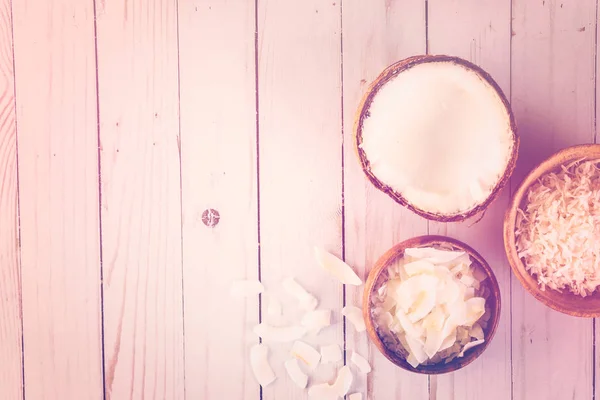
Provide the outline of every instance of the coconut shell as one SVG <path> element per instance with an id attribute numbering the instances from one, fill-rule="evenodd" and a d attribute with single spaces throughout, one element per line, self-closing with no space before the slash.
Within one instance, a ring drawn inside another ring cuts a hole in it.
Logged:
<path id="1" fill-rule="evenodd" d="M 354 125 L 355 147 L 363 170 L 370 181 L 376 188 L 387 194 L 398 203 L 404 206 L 419 215 L 427 219 L 442 222 L 462 221 L 485 211 L 496 198 L 511 176 L 516 164 L 520 140 L 517 131 L 517 125 L 508 100 L 499 86 L 488 73 L 473 63 L 457 57 L 442 55 L 418 55 L 396 62 L 385 69 L 369 87 L 362 99 L 357 112 Z M 459 214 L 449 215 L 433 213 L 415 206 L 408 202 L 401 194 L 382 182 L 371 172 L 370 163 L 361 147 L 363 126 L 365 119 L 369 117 L 369 110 L 373 100 L 381 88 L 400 73 L 420 64 L 431 62 L 449 62 L 457 64 L 471 70 L 493 87 L 502 101 L 509 116 L 513 143 L 513 149 L 508 164 L 501 177 L 486 200 L 469 210 Z"/>

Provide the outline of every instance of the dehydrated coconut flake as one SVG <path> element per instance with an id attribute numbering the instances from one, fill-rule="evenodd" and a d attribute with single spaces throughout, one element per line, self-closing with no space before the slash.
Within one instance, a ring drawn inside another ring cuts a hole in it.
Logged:
<path id="1" fill-rule="evenodd" d="M 430 263 L 441 264 L 450 262 L 465 254 L 465 251 L 455 251 L 441 250 L 430 247 L 424 248 L 406 248 L 404 255 L 410 257 L 413 259 L 418 259 L 421 261 L 426 261 Z"/>
<path id="2" fill-rule="evenodd" d="M 318 302 L 316 298 L 302 287 L 293 277 L 285 278 L 282 284 L 284 290 L 289 294 L 297 299 L 299 303 L 301 308 L 305 310 L 310 311 L 314 310 L 317 306 Z"/>
<path id="3" fill-rule="evenodd" d="M 314 385 L 309 389 L 308 394 L 309 398 L 319 400 L 335 400 L 346 395 L 350 389 L 353 380 L 353 376 L 350 368 L 346 365 L 339 370 L 335 382 L 331 385 L 327 383 L 318 384 Z"/>
<path id="4" fill-rule="evenodd" d="M 267 313 L 269 316 L 276 317 L 280 317 L 282 313 L 282 306 L 278 299 L 272 296 L 268 296 L 267 309 Z"/>
<path id="5" fill-rule="evenodd" d="M 353 380 L 353 376 L 351 371 L 349 367 L 345 364 L 339 371 L 336 379 L 333 385 L 339 397 L 344 397 L 348 392 L 351 386 Z"/>
<path id="6" fill-rule="evenodd" d="M 470 336 L 474 338 L 479 340 L 483 340 L 484 338 L 484 333 L 482 327 L 477 323 L 476 322 L 471 328 L 469 332 Z"/>
<path id="7" fill-rule="evenodd" d="M 302 371 L 296 358 L 293 358 L 285 361 L 284 366 L 290 378 L 297 386 L 301 388 L 306 388 L 308 380 L 308 376 Z"/>
<path id="8" fill-rule="evenodd" d="M 366 330 L 366 326 L 363 318 L 361 309 L 357 307 L 353 306 L 347 306 L 342 309 L 342 314 L 354 325 L 356 332 L 362 332 Z"/>
<path id="9" fill-rule="evenodd" d="M 276 379 L 276 377 L 271 367 L 268 362 L 268 347 L 263 344 L 257 344 L 251 348 L 250 355 L 250 362 L 253 373 L 255 377 L 258 382 L 262 387 L 266 387 Z"/>
<path id="10" fill-rule="evenodd" d="M 312 399 L 319 400 L 337 400 L 339 396 L 335 387 L 326 383 L 320 383 L 322 384 L 317 384 L 310 387 L 308 391 L 308 397 Z"/>
<path id="11" fill-rule="evenodd" d="M 481 340 L 477 340 L 475 341 L 469 342 L 464 346 L 462 350 L 459 354 L 458 357 L 463 357 L 466 351 L 474 347 L 484 343 L 484 341 L 482 338 Z"/>
<path id="12" fill-rule="evenodd" d="M 334 277 L 344 284 L 355 285 L 361 285 L 362 281 L 350 266 L 340 259 L 332 254 L 323 250 L 323 249 L 315 247 L 315 256 L 319 264 Z"/>
<path id="13" fill-rule="evenodd" d="M 351 361 L 356 365 L 361 372 L 367 374 L 371 371 L 371 367 L 368 361 L 363 357 L 357 353 L 353 352 L 351 357 Z"/>
<path id="14" fill-rule="evenodd" d="M 331 322 L 331 310 L 323 309 L 318 310 L 310 311 L 306 313 L 303 317 L 301 321 L 301 325 L 307 328 L 309 332 L 315 335 L 319 333 L 321 329 L 330 326 Z"/>
<path id="15" fill-rule="evenodd" d="M 321 361 L 323 364 L 328 363 L 333 363 L 337 362 L 341 360 L 343 356 L 340 347 L 336 344 L 332 344 L 330 345 L 322 346 L 320 350 L 321 356 Z"/>
<path id="16" fill-rule="evenodd" d="M 292 347 L 291 351 L 291 355 L 304 363 L 311 370 L 315 369 L 319 363 L 321 357 L 320 353 L 311 346 L 301 341 L 295 341 Z"/>

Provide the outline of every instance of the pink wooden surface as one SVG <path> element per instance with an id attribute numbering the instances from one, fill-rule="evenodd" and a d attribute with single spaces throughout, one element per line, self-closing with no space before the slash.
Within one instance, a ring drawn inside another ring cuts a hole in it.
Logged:
<path id="1" fill-rule="evenodd" d="M 227 294 L 231 280 L 261 277 L 268 291 L 279 296 L 288 310 L 279 282 L 291 275 L 319 297 L 320 307 L 334 309 L 333 326 L 306 342 L 316 345 L 334 343 L 367 357 L 374 368 L 368 376 L 356 373 L 351 392 L 361 392 L 367 399 L 593 399 L 599 377 L 596 321 L 571 318 L 545 308 L 525 292 L 510 272 L 501 241 L 502 218 L 511 191 L 534 164 L 561 147 L 597 140 L 598 5 L 596 1 L 508 0 L 299 1 L 87 0 L 0 0 L 0 399 L 66 400 L 95 399 L 305 399 L 306 392 L 293 386 L 281 365 L 287 357 L 286 346 L 272 346 L 271 361 L 279 379 L 261 391 L 248 365 L 249 347 L 259 341 L 250 328 L 266 316 L 268 298 L 232 299 Z M 427 52 L 457 55 L 477 63 L 493 75 L 512 102 L 522 137 L 520 160 L 512 182 L 478 225 L 429 223 L 399 206 L 365 180 L 353 150 L 352 131 L 355 110 L 369 82 L 388 64 L 408 56 Z M 361 288 L 343 288 L 320 276 L 311 252 L 315 244 L 347 259 L 364 279 L 373 263 L 392 243 L 427 232 L 447 234 L 472 244 L 492 264 L 501 286 L 503 313 L 495 341 L 479 360 L 459 372 L 435 377 L 418 376 L 398 370 L 339 316 L 341 306 L 361 303 Z M 341 363 L 320 368 L 309 382 L 331 381 Z M 221 214 L 215 227 L 208 227 L 202 217 L 212 208 Z"/>
<path id="2" fill-rule="evenodd" d="M 368 182 L 358 162 L 353 144 L 353 128 L 356 108 L 369 83 L 376 78 L 383 68 L 397 60 L 426 51 L 425 31 L 426 25 L 424 4 L 421 0 L 390 3 L 379 2 L 374 5 L 361 0 L 352 0 L 343 2 L 343 21 L 344 124 L 345 242 L 346 261 L 356 266 L 364 281 L 372 264 L 390 247 L 396 243 L 414 236 L 427 234 L 428 225 L 426 221 L 398 205 Z M 360 354 L 369 358 L 375 372 L 367 376 L 357 376 L 355 388 L 373 398 L 382 399 L 412 398 L 423 399 L 428 397 L 428 377 L 417 376 L 396 368 L 379 353 L 377 349 L 369 344 L 365 334 L 356 334 L 351 328 L 347 332 L 346 343 L 349 352 L 355 350 Z M 360 305 L 362 298 L 362 288 L 347 287 L 346 301 L 350 304 Z"/>
<path id="3" fill-rule="evenodd" d="M 501 228 L 505 210 L 508 205 L 509 191 L 505 190 L 486 212 L 484 218 L 473 226 L 471 221 L 463 223 L 448 224 L 430 223 L 430 232 L 458 238 L 467 242 L 476 248 L 493 267 L 501 289 L 502 305 L 501 319 L 498 331 L 484 357 L 475 361 L 471 367 L 454 373 L 432 378 L 432 384 L 438 399 L 484 399 L 489 392 L 499 399 L 511 399 L 511 368 L 510 267 L 504 255 Z M 440 0 L 429 0 L 429 51 L 433 54 L 453 54 L 477 63 L 492 75 L 508 97 L 510 94 L 510 16 L 511 8 L 508 2 L 501 3 L 491 0 L 448 1 Z M 447 32 L 455 32 L 451 36 Z"/>
<path id="4" fill-rule="evenodd" d="M 94 43 L 94 11 L 92 3 L 76 0 L 66 0 L 59 3 L 32 1 L 12 2 L 14 47 L 18 157 L 20 242 L 23 342 L 24 390 L 26 398 L 41 399 L 97 399 L 103 394 L 102 369 L 102 305 L 101 301 L 98 168 L 98 136 L 96 74 Z"/>
<path id="5" fill-rule="evenodd" d="M 131 1 L 105 0 L 96 3 L 98 91 L 99 128 L 103 272 L 104 350 L 104 384 L 106 399 L 184 399 L 184 363 L 181 210 L 179 131 L 177 24 L 177 9 L 175 1 Z"/>
<path id="6" fill-rule="evenodd" d="M 13 58 L 12 43 L 12 18 L 9 0 L 1 0 L 0 5 L 0 164 L 0 319 L 0 359 L 4 360 L 0 365 L 0 393 L 7 398 L 22 398 L 22 336 L 20 271 L 18 245 L 19 238 L 18 211 L 17 154 Z"/>
<path id="7" fill-rule="evenodd" d="M 212 397 L 227 399 L 251 399 L 259 397 L 259 388 L 245 359 L 251 346 L 259 342 L 250 329 L 259 319 L 258 299 L 234 299 L 227 295 L 231 280 L 258 278 L 257 162 L 256 149 L 255 43 L 254 39 L 255 7 L 253 2 L 226 2 L 215 0 L 201 3 L 189 1 L 179 2 L 179 45 L 182 200 L 183 269 L 185 352 L 185 393 L 187 399 L 208 399 Z M 206 210 L 217 209 L 222 216 L 215 228 L 207 228 L 202 219 Z M 222 362 L 232 354 L 238 355 L 232 362 Z M 234 377 L 236 384 L 227 384 L 227 375 Z M 218 299 L 219 306 L 211 305 Z"/>
<path id="8" fill-rule="evenodd" d="M 513 6 L 512 79 L 511 99 L 522 133 L 521 155 L 513 181 L 513 187 L 533 165 L 557 150 L 569 145 L 594 142 L 596 130 L 596 78 L 595 69 L 597 44 L 596 33 L 597 10 L 595 0 L 575 2 L 552 2 L 528 4 L 524 2 Z M 517 400 L 528 400 L 533 392 L 544 398 L 592 398 L 595 384 L 593 373 L 595 339 L 593 335 L 593 321 L 574 318 L 550 311 L 540 303 L 532 300 L 516 279 L 512 276 L 512 312 L 513 338 L 512 342 L 513 398 Z"/>

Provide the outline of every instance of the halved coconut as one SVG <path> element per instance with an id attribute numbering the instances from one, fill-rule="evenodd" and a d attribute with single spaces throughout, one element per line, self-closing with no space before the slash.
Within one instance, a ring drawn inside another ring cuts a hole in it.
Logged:
<path id="1" fill-rule="evenodd" d="M 413 57 L 391 65 L 372 83 L 359 108 L 355 126 L 356 145 L 363 170 L 372 183 L 399 203 L 425 218 L 445 222 L 466 219 L 486 209 L 509 179 L 515 166 L 519 144 L 516 125 L 509 103 L 500 88 L 490 75 L 474 64 L 456 57 L 427 55 Z"/>

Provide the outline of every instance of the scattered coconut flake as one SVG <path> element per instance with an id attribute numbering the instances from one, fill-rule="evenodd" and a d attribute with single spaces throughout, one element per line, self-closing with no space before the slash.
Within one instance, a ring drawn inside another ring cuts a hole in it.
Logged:
<path id="1" fill-rule="evenodd" d="M 339 371 L 336 379 L 333 386 L 337 393 L 338 397 L 344 397 L 348 392 L 352 384 L 353 378 L 352 372 L 349 367 L 345 364 Z"/>
<path id="2" fill-rule="evenodd" d="M 371 367 L 369 363 L 366 359 L 355 352 L 353 352 L 351 357 L 351 361 L 358 367 L 361 372 L 367 374 L 371 371 Z"/>
<path id="3" fill-rule="evenodd" d="M 330 344 L 332 345 L 321 346 L 320 350 L 321 356 L 321 361 L 323 364 L 330 363 L 334 363 L 340 361 L 343 357 L 340 347 L 336 344 Z"/>
<path id="4" fill-rule="evenodd" d="M 347 306 L 342 309 L 342 315 L 346 317 L 354 326 L 357 332 L 362 332 L 366 330 L 366 326 L 363 317 L 361 309 L 357 307 L 353 306 Z"/>
<path id="5" fill-rule="evenodd" d="M 255 326 L 253 330 L 255 334 L 263 339 L 263 340 L 271 342 L 291 342 L 301 338 L 306 334 L 306 328 L 301 326 L 273 326 L 263 322 Z"/>
<path id="6" fill-rule="evenodd" d="M 534 276 L 542 290 L 548 288 L 561 292 L 565 290 L 585 298 L 595 292 L 600 285 L 600 159 L 590 161 L 578 161 L 561 167 L 560 171 L 548 173 L 540 177 L 527 192 L 525 207 L 517 210 L 515 233 L 516 249 L 528 272 Z"/>
<path id="7" fill-rule="evenodd" d="M 385 270 L 376 284 L 371 311 L 376 330 L 385 345 L 403 357 L 415 368 L 422 364 L 434 364 L 440 362 L 449 362 L 474 343 L 484 338 L 485 321 L 490 318 L 486 310 L 486 298 L 491 292 L 484 286 L 480 287 L 479 282 L 486 280 L 476 273 L 481 267 L 473 264 L 469 255 L 464 252 L 431 248 L 405 249 L 405 256 L 409 260 L 392 265 Z M 404 274 L 397 272 L 404 269 Z"/>
<path id="8" fill-rule="evenodd" d="M 293 277 L 285 278 L 282 284 L 283 288 L 287 293 L 296 298 L 299 302 L 301 308 L 308 311 L 312 311 L 317 307 L 318 303 L 317 299 L 311 294 L 307 291 L 298 283 L 297 283 Z"/>
<path id="9" fill-rule="evenodd" d="M 250 353 L 250 362 L 253 373 L 255 377 L 258 382 L 262 387 L 266 387 L 276 379 L 275 373 L 273 371 L 268 361 L 268 354 L 269 348 L 264 344 L 257 344 L 252 347 Z"/>
<path id="10" fill-rule="evenodd" d="M 290 352 L 292 356 L 298 359 L 304 363 L 311 370 L 315 369 L 319 362 L 321 357 L 320 353 L 311 346 L 301 341 L 295 341 Z"/>
<path id="11" fill-rule="evenodd" d="M 466 351 L 474 347 L 484 343 L 484 340 L 482 339 L 480 340 L 472 341 L 467 343 L 463 348 L 461 352 L 459 353 L 458 357 L 463 357 Z"/>
<path id="12" fill-rule="evenodd" d="M 296 358 L 292 358 L 285 361 L 284 366 L 291 380 L 300 388 L 306 388 L 308 380 L 308 376 L 302 371 Z"/>
<path id="13" fill-rule="evenodd" d="M 340 259 L 332 254 L 318 247 L 315 247 L 315 256 L 319 264 L 334 277 L 339 280 L 344 284 L 355 285 L 357 286 L 362 284 L 362 281 L 350 266 Z"/>
<path id="14" fill-rule="evenodd" d="M 348 395 L 348 400 L 362 400 L 362 393 L 356 392 L 358 393 L 355 393 Z"/>
<path id="15" fill-rule="evenodd" d="M 301 325 L 307 328 L 309 332 L 315 335 L 319 333 L 321 329 L 330 326 L 331 322 L 331 310 L 323 309 L 318 310 L 310 311 L 306 313 L 303 317 L 301 321 Z"/>
<path id="16" fill-rule="evenodd" d="M 276 317 L 280 317 L 282 314 L 282 308 L 281 304 L 278 299 L 272 296 L 268 297 L 267 309 L 267 313 L 269 316 Z"/>
<path id="17" fill-rule="evenodd" d="M 335 387 L 326 383 L 323 383 L 314 385 L 309 388 L 308 393 L 309 398 L 317 400 L 337 400 L 339 396 L 337 391 Z"/>
<path id="18" fill-rule="evenodd" d="M 230 289 L 230 295 L 234 297 L 248 297 L 256 295 L 263 293 L 265 289 L 263 285 L 260 281 L 256 280 L 240 280 L 232 282 Z"/>

